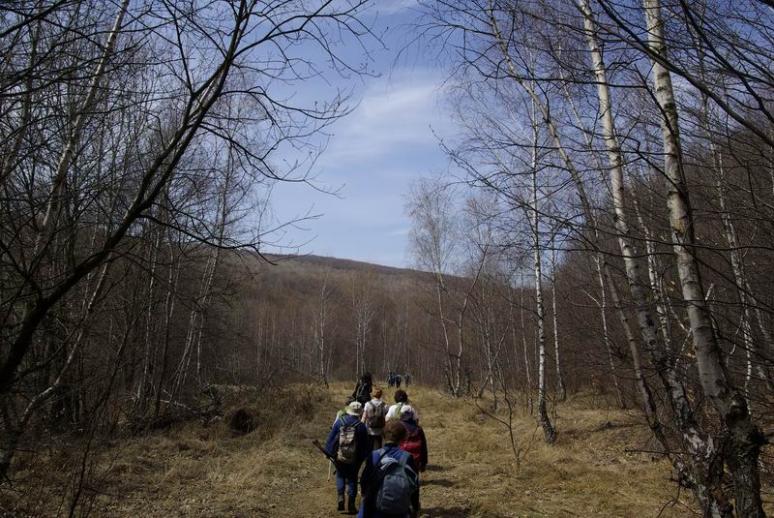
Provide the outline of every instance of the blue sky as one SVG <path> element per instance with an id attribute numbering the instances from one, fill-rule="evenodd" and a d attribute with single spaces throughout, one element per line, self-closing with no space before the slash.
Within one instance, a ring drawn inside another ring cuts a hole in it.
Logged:
<path id="1" fill-rule="evenodd" d="M 438 65 L 434 55 L 415 46 L 398 56 L 416 34 L 412 24 L 416 19 L 415 0 L 380 0 L 370 17 L 375 17 L 374 32 L 383 33 L 386 49 L 374 49 L 372 66 L 378 76 L 348 81 L 341 78 L 333 87 L 355 90 L 356 110 L 329 129 L 331 135 L 327 148 L 311 172 L 320 186 L 337 191 L 337 196 L 317 191 L 305 184 L 280 183 L 274 189 L 271 200 L 275 219 L 286 221 L 308 214 L 320 214 L 318 218 L 285 229 L 281 239 L 285 252 L 292 252 L 300 245 L 299 252 L 360 260 L 394 266 L 410 266 L 412 262 L 408 250 L 407 241 L 410 222 L 404 213 L 405 197 L 414 179 L 447 170 L 447 161 L 438 144 L 438 136 L 449 137 L 453 127 L 444 96 L 443 83 L 448 71 Z"/>

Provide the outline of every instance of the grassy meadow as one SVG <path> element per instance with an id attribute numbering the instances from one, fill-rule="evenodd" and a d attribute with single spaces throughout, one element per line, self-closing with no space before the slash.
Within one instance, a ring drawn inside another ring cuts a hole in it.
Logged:
<path id="1" fill-rule="evenodd" d="M 429 443 L 430 465 L 422 480 L 422 517 L 613 516 L 685 516 L 691 513 L 689 495 L 678 493 L 668 462 L 649 454 L 648 432 L 637 411 L 622 411 L 608 407 L 602 398 L 578 395 L 559 406 L 554 416 L 559 432 L 557 444 L 545 446 L 534 419 L 520 408 L 513 421 L 518 462 L 505 427 L 469 400 L 455 400 L 435 390 L 412 385 L 408 393 L 419 410 Z M 248 389 L 229 392 L 229 408 L 245 408 L 258 415 L 259 427 L 252 433 L 234 438 L 223 420 L 206 426 L 195 422 L 179 424 L 167 430 L 93 447 L 95 461 L 87 465 L 83 500 L 87 505 L 76 510 L 96 516 L 315 517 L 336 516 L 334 480 L 327 481 L 328 467 L 322 455 L 311 445 L 311 439 L 324 439 L 336 411 L 350 387 L 337 383 L 329 389 L 310 385 L 296 385 L 261 396 Z M 64 455 L 68 448 L 41 452 L 34 463 L 26 464 L 22 455 L 13 490 L 2 495 L 3 509 L 15 516 L 41 516 L 68 515 L 69 509 L 61 488 L 74 483 L 61 467 L 80 461 L 82 446 Z M 502 408 L 495 417 L 508 419 Z"/>

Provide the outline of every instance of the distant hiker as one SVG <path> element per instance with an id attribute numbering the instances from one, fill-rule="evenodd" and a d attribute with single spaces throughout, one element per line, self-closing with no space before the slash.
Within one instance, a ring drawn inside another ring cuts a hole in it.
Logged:
<path id="1" fill-rule="evenodd" d="M 370 373 L 366 372 L 360 377 L 352 394 L 353 399 L 358 400 L 363 406 L 371 399 L 372 383 L 372 377 Z"/>
<path id="2" fill-rule="evenodd" d="M 353 401 L 347 406 L 344 414 L 336 419 L 326 441 L 325 449 L 331 457 L 336 458 L 336 485 L 338 497 L 337 510 L 344 512 L 344 499 L 345 487 L 348 491 L 348 508 L 351 513 L 356 513 L 357 478 L 360 467 L 370 451 L 368 447 L 369 442 L 366 427 L 360 420 L 362 413 L 362 406 L 358 401 Z"/>
<path id="3" fill-rule="evenodd" d="M 399 389 L 401 385 L 401 376 L 400 374 L 396 374 L 394 380 L 396 388 L 398 388 Z"/>
<path id="4" fill-rule="evenodd" d="M 401 407 L 400 412 L 400 421 L 404 426 L 406 430 L 406 436 L 400 443 L 400 448 L 411 454 L 413 458 L 418 471 L 424 472 L 428 462 L 428 451 L 426 438 L 422 427 L 418 425 L 416 412 L 412 406 L 406 404 Z"/>
<path id="5" fill-rule="evenodd" d="M 406 373 L 405 375 L 404 373 L 404 382 L 406 387 L 408 387 L 410 383 L 410 374 Z"/>
<path id="6" fill-rule="evenodd" d="M 397 446 L 405 439 L 406 429 L 398 420 L 386 424 L 384 430 L 384 447 L 372 452 L 366 460 L 366 465 L 361 478 L 361 490 L 363 497 L 358 518 L 409 518 L 418 515 L 420 506 L 417 470 L 412 456 Z"/>
<path id="7" fill-rule="evenodd" d="M 394 396 L 395 404 L 391 405 L 386 416 L 386 421 L 395 420 L 399 420 L 401 408 L 405 405 L 409 404 L 409 399 L 406 391 L 402 390 L 396 390 Z M 419 419 L 418 414 L 414 406 L 415 418 L 418 423 Z"/>
<path id="8" fill-rule="evenodd" d="M 394 385 L 394 373 L 391 371 L 390 371 L 387 376 L 387 383 L 388 387 L 393 387 Z"/>
<path id="9" fill-rule="evenodd" d="M 383 391 L 380 389 L 376 389 L 371 400 L 365 404 L 362 421 L 366 424 L 370 442 L 370 449 L 373 450 L 380 448 L 382 445 L 382 435 L 386 420 L 387 407 L 382 398 Z"/>

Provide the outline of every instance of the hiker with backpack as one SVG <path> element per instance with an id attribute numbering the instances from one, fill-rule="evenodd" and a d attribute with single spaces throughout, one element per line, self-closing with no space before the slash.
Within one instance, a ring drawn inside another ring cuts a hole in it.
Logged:
<path id="1" fill-rule="evenodd" d="M 406 434 L 404 438 L 400 443 L 400 448 L 412 455 L 418 472 L 424 472 L 428 462 L 428 454 L 427 441 L 422 427 L 418 425 L 416 412 L 411 405 L 405 404 L 400 410 L 400 422 L 406 430 Z"/>
<path id="2" fill-rule="evenodd" d="M 381 398 L 383 393 L 382 389 L 376 389 L 373 395 L 373 399 L 366 403 L 364 408 L 362 421 L 366 424 L 368 434 L 370 441 L 370 449 L 374 450 L 382 447 L 382 439 L 383 429 L 385 425 L 387 409 L 386 404 Z"/>
<path id="3" fill-rule="evenodd" d="M 334 420 L 334 424 L 339 419 L 347 413 L 348 407 L 355 399 L 352 397 L 347 397 L 345 401 L 344 407 L 343 407 L 337 411 L 336 416 Z"/>
<path id="4" fill-rule="evenodd" d="M 372 452 L 366 460 L 366 465 L 361 478 L 361 490 L 363 497 L 358 518 L 409 518 L 417 516 L 420 508 L 419 493 L 419 484 L 416 467 L 412 456 L 400 448 L 399 444 L 405 439 L 406 429 L 400 421 L 391 421 L 384 426 L 384 446 Z"/>
<path id="5" fill-rule="evenodd" d="M 403 390 L 398 389 L 394 395 L 395 404 L 391 405 L 388 410 L 386 417 L 386 421 L 395 420 L 399 420 L 402 407 L 409 404 L 408 394 Z M 419 417 L 417 412 L 414 407 L 415 419 L 418 423 Z"/>
<path id="6" fill-rule="evenodd" d="M 338 497 L 337 510 L 343 513 L 345 501 L 344 494 L 346 488 L 348 496 L 348 511 L 353 514 L 357 511 L 356 502 L 358 473 L 361 465 L 370 452 L 368 436 L 365 424 L 361 423 L 362 405 L 357 401 L 352 401 L 346 408 L 345 413 L 336 419 L 326 441 L 325 450 L 331 457 L 336 459 L 336 485 Z"/>
<path id="7" fill-rule="evenodd" d="M 372 383 L 372 377 L 370 373 L 366 372 L 360 377 L 352 394 L 352 398 L 358 401 L 364 406 L 371 399 Z"/>

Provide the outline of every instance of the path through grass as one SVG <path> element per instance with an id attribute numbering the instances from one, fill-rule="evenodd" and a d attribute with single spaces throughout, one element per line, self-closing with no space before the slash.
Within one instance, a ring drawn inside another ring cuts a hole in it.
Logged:
<path id="1" fill-rule="evenodd" d="M 675 503 L 676 485 L 671 481 L 669 464 L 642 453 L 626 453 L 627 449 L 648 449 L 648 434 L 636 411 L 628 412 L 596 407 L 590 399 L 577 398 L 560 406 L 555 417 L 560 436 L 555 446 L 544 446 L 531 416 L 521 415 L 515 421 L 518 444 L 525 452 L 518 468 L 504 427 L 479 411 L 470 401 L 452 399 L 434 390 L 411 386 L 408 393 L 419 410 L 429 443 L 430 464 L 422 482 L 423 518 L 547 516 L 658 516 L 686 516 L 685 497 Z M 231 437 L 224 422 L 205 427 L 198 423 L 187 423 L 163 432 L 121 441 L 101 450 L 97 463 L 90 468 L 93 488 L 90 492 L 92 516 L 320 517 L 337 516 L 334 480 L 327 481 L 327 462 L 311 444 L 312 439 L 324 440 L 337 408 L 352 388 L 338 383 L 328 390 L 319 387 L 295 386 L 261 397 L 247 391 L 233 398 L 233 404 L 257 411 L 261 428 L 243 437 Z M 3 499 L 3 508 L 27 516 L 52 516 L 63 510 L 61 484 L 68 483 L 56 469 L 77 459 L 59 453 L 40 457 L 17 472 L 16 493 Z"/>

